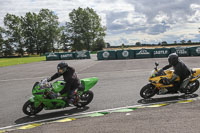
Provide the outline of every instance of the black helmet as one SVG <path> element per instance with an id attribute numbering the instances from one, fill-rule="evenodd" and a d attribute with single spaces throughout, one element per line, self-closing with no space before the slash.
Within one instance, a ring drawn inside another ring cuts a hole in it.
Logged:
<path id="1" fill-rule="evenodd" d="M 67 63 L 63 62 L 62 62 L 58 64 L 57 67 L 58 73 L 62 74 L 67 71 L 68 65 Z"/>
<path id="2" fill-rule="evenodd" d="M 179 61 L 178 55 L 175 53 L 173 53 L 168 56 L 168 61 L 170 65 L 175 66 Z"/>

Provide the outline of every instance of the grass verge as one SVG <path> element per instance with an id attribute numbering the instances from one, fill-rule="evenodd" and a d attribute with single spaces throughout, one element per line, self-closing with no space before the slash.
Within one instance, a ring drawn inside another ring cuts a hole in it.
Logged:
<path id="1" fill-rule="evenodd" d="M 0 67 L 10 66 L 20 64 L 25 64 L 29 63 L 42 61 L 46 60 L 46 57 L 44 56 L 40 56 L 42 57 L 28 57 L 14 58 L 0 58 Z"/>

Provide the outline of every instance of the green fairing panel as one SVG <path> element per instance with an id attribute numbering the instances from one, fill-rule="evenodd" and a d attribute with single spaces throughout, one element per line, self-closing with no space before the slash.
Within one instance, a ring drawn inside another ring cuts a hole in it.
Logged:
<path id="1" fill-rule="evenodd" d="M 85 90 L 83 91 L 88 91 L 90 89 L 98 82 L 98 78 L 97 77 L 93 77 L 91 78 L 87 78 L 81 79 L 81 83 L 85 86 Z"/>
<path id="2" fill-rule="evenodd" d="M 35 85 L 35 89 L 34 87 L 32 91 L 33 94 L 38 93 L 46 92 L 45 91 L 45 89 L 40 89 L 40 86 L 38 84 L 36 87 Z"/>
<path id="3" fill-rule="evenodd" d="M 57 93 L 61 91 L 63 89 L 65 85 L 65 81 L 57 81 L 53 83 L 53 91 Z"/>

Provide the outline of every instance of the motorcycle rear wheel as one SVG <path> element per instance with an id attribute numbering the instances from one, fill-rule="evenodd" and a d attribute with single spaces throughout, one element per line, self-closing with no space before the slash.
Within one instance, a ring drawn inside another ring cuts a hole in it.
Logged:
<path id="1" fill-rule="evenodd" d="M 189 88 L 191 89 L 186 90 L 185 94 L 191 94 L 198 90 L 200 84 L 198 80 L 196 80 L 194 81 L 189 83 L 187 86 L 191 86 Z"/>
<path id="2" fill-rule="evenodd" d="M 34 102 L 31 102 L 29 99 L 26 103 L 25 101 L 25 104 L 24 104 L 22 109 L 24 113 L 25 114 L 29 116 L 35 115 L 41 111 L 42 111 L 43 107 L 42 103 L 39 107 L 35 108 L 34 106 Z"/>
<path id="3" fill-rule="evenodd" d="M 148 84 L 146 85 L 142 88 L 140 92 L 140 96 L 145 99 L 153 97 L 157 92 L 155 86 L 151 84 Z"/>
<path id="4" fill-rule="evenodd" d="M 93 100 L 94 94 L 92 91 L 86 91 L 88 92 L 84 92 L 80 97 L 80 98 L 79 102 L 74 106 L 80 107 L 83 107 L 87 105 Z"/>

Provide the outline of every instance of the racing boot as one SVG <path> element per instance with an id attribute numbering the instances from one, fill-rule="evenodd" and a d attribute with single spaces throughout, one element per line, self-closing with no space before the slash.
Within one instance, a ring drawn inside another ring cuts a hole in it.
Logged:
<path id="1" fill-rule="evenodd" d="M 165 88 L 161 88 L 159 91 L 159 93 L 160 95 L 165 94 L 169 91 Z"/>
<path id="2" fill-rule="evenodd" d="M 72 95 L 69 96 L 68 103 L 71 105 L 76 105 L 78 100 L 78 96 L 76 91 L 75 90 L 72 94 Z"/>

